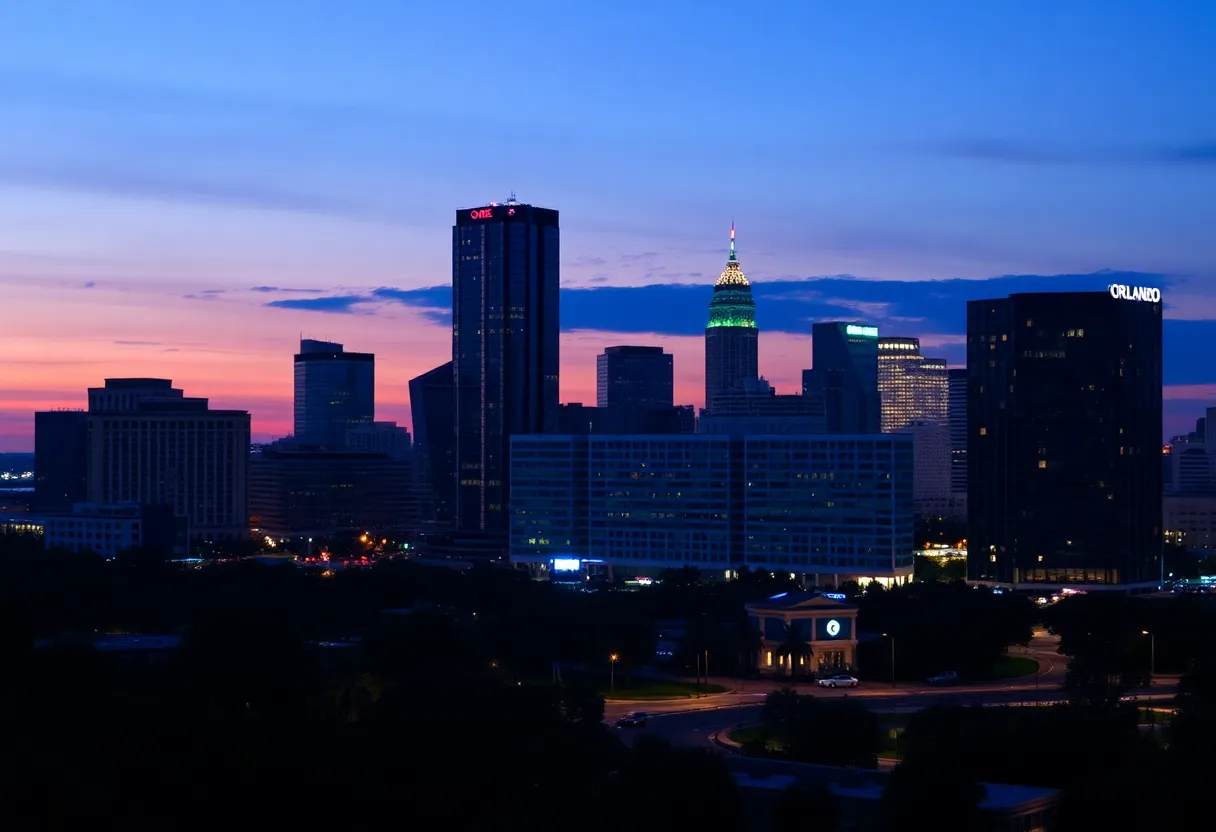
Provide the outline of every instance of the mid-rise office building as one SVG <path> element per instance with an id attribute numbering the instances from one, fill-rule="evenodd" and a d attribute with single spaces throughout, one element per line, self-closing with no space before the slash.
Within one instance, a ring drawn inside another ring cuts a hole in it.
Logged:
<path id="1" fill-rule="evenodd" d="M 187 518 L 191 539 L 213 541 L 247 539 L 249 534 L 247 481 L 250 449 L 250 414 L 246 411 L 210 409 L 206 398 L 187 398 L 166 379 L 107 379 L 103 388 L 90 388 L 87 494 L 89 503 L 108 505 L 133 502 L 150 507 L 171 506 L 176 515 Z"/>
<path id="2" fill-rule="evenodd" d="M 300 352 L 294 356 L 294 439 L 299 444 L 339 451 L 345 450 L 347 433 L 374 421 L 374 354 L 345 352 L 342 344 L 308 339 L 300 341 Z"/>
<path id="3" fill-rule="evenodd" d="M 35 433 L 34 494 L 31 507 L 36 512 L 69 512 L 73 505 L 84 501 L 87 495 L 88 437 L 88 414 L 80 409 L 35 412 Z"/>
<path id="4" fill-rule="evenodd" d="M 949 428 L 946 424 L 924 421 L 913 421 L 894 432 L 912 437 L 914 465 L 913 501 L 916 515 L 927 518 L 961 517 L 962 506 L 955 506 L 951 490 L 951 454 Z"/>
<path id="5" fill-rule="evenodd" d="M 453 229 L 453 366 L 455 381 L 455 407 L 457 492 L 455 520 L 458 533 L 505 543 L 508 530 L 509 464 L 510 438 L 515 435 L 552 431 L 558 408 L 560 238 L 558 212 L 513 201 L 458 211 Z"/>
<path id="6" fill-rule="evenodd" d="M 948 371 L 945 359 L 926 358 L 921 354 L 919 338 L 881 337 L 878 341 L 878 382 L 881 410 L 881 427 L 883 432 L 893 432 L 914 422 L 946 424 L 948 411 Z"/>
<path id="7" fill-rule="evenodd" d="M 674 403 L 674 372 L 673 357 L 658 346 L 611 346 L 597 357 L 597 407 L 641 410 L 671 408 Z"/>
<path id="8" fill-rule="evenodd" d="M 1207 550 L 1216 549 L 1216 494 L 1184 493 L 1164 494 L 1163 507 L 1163 524 L 1167 540 L 1191 550 Z"/>
<path id="9" fill-rule="evenodd" d="M 913 450 L 908 436 L 874 434 L 861 436 L 521 436 L 513 439 L 512 563 L 539 568 L 620 569 L 632 574 L 656 574 L 664 569 L 691 566 L 724 576 L 742 566 L 804 575 L 813 584 L 876 579 L 887 583 L 910 579 L 913 554 Z"/>
<path id="10" fill-rule="evenodd" d="M 948 370 L 948 419 L 951 461 L 950 471 L 952 503 L 962 506 L 964 515 L 967 490 L 967 374 L 966 367 Z"/>
<path id="11" fill-rule="evenodd" d="M 735 246 L 735 230 L 732 223 L 728 260 L 725 268 L 717 280 L 709 307 L 709 317 L 705 335 L 705 409 L 712 410 L 718 397 L 730 391 L 741 383 L 758 377 L 758 330 L 755 319 L 755 305 L 749 283 L 736 257 Z"/>
<path id="12" fill-rule="evenodd" d="M 878 327 L 855 323 L 830 322 L 812 324 L 812 369 L 803 372 L 803 394 L 821 396 L 825 403 L 828 433 L 876 433 L 881 431 L 881 409 L 878 385 Z"/>
<path id="13" fill-rule="evenodd" d="M 1216 478 L 1214 474 L 1213 455 L 1205 444 L 1200 443 L 1187 444 L 1169 448 L 1169 452 L 1162 457 L 1169 471 L 1163 471 L 1167 484 L 1164 489 L 1167 493 L 1184 494 L 1206 494 L 1216 492 Z"/>
<path id="14" fill-rule="evenodd" d="M 388 452 L 332 452 L 285 447 L 268 446 L 252 458 L 250 468 L 250 503 L 251 525 L 257 536 L 275 539 L 294 539 L 368 532 L 378 535 L 404 531 L 416 523 L 411 465 L 408 457 L 395 456 Z"/>
<path id="15" fill-rule="evenodd" d="M 1114 286 L 1104 292 L 1022 294 L 968 303 L 968 579 L 1012 587 L 1088 586 L 1093 588 L 1152 589 L 1162 579 L 1162 308 L 1159 291 Z"/>

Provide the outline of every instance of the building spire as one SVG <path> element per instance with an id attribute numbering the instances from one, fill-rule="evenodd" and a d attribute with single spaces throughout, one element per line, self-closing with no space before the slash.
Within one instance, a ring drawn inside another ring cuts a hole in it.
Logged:
<path id="1" fill-rule="evenodd" d="M 735 246 L 735 228 L 734 221 L 732 220 L 730 232 L 730 240 L 729 261 L 736 261 Z"/>

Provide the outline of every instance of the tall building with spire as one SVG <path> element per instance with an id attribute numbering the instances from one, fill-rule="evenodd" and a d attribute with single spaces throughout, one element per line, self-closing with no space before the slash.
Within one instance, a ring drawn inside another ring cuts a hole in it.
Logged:
<path id="1" fill-rule="evenodd" d="M 705 409 L 712 411 L 715 399 L 747 381 L 758 378 L 758 331 L 755 321 L 755 306 L 749 283 L 736 258 L 735 243 L 735 227 L 731 223 L 729 256 L 725 268 L 717 280 L 709 307 L 709 317 L 705 335 Z"/>

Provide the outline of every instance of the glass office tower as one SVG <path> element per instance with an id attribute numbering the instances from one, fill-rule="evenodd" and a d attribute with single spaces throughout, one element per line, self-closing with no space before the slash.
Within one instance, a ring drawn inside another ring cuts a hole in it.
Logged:
<path id="1" fill-rule="evenodd" d="M 374 354 L 345 352 L 342 344 L 303 338 L 300 343 L 300 352 L 294 356 L 294 438 L 298 444 L 322 447 L 333 451 L 346 449 L 346 432 L 372 423 L 374 419 Z"/>
<path id="2" fill-rule="evenodd" d="M 828 433 L 864 434 L 881 432 L 881 412 L 878 377 L 878 327 L 854 323 L 829 322 L 812 324 L 812 369 L 804 372 L 804 395 L 822 395 L 825 401 Z"/>
<path id="3" fill-rule="evenodd" d="M 457 532 L 504 537 L 508 528 L 509 452 L 511 435 L 551 431 L 557 414 L 559 359 L 559 212 L 513 201 L 458 211 L 453 232 L 453 363 L 455 395 L 457 493 L 455 517 Z"/>

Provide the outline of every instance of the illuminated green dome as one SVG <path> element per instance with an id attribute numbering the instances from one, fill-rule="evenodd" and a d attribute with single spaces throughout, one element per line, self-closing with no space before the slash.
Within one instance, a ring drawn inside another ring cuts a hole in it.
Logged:
<path id="1" fill-rule="evenodd" d="M 725 268 L 715 284 L 713 297 L 709 307 L 709 319 L 707 327 L 735 327 L 756 328 L 755 317 L 755 306 L 748 281 L 736 259 L 735 248 L 735 230 L 732 223 L 731 231 L 730 254 Z"/>

